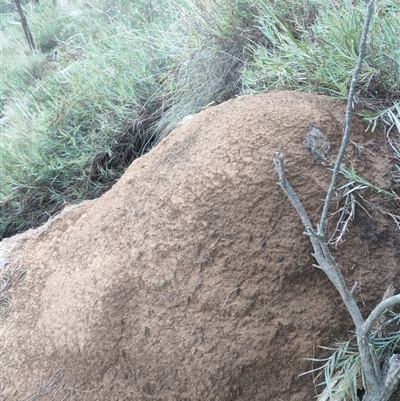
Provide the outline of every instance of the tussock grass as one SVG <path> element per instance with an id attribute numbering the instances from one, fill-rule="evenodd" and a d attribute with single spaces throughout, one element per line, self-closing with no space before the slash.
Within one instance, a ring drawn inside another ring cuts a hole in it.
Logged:
<path id="1" fill-rule="evenodd" d="M 243 71 L 243 84 L 245 92 L 258 92 L 262 90 L 290 88 L 322 93 L 336 97 L 346 98 L 352 71 L 357 61 L 358 43 L 362 28 L 364 2 L 326 1 L 315 0 L 306 2 L 294 1 L 272 2 L 259 2 L 261 17 L 258 23 L 265 40 L 261 45 L 253 46 L 254 58 Z M 386 102 L 398 101 L 400 97 L 400 49 L 398 39 L 400 31 L 400 21 L 398 17 L 400 6 L 397 1 L 385 0 L 379 2 L 373 21 L 366 55 L 358 86 L 357 101 L 372 106 Z"/>
<path id="2" fill-rule="evenodd" d="M 30 55 L 23 43 L 22 32 L 16 31 L 15 36 L 10 38 L 10 47 L 3 47 L 3 56 L 11 58 L 17 40 L 22 62 L 19 72 L 10 65 L 7 82 L 2 87 L 2 138 L 0 146 L 2 189 L 0 193 L 0 235 L 6 236 L 44 222 L 66 203 L 73 203 L 100 195 L 121 175 L 134 158 L 147 151 L 173 128 L 185 116 L 196 112 L 212 101 L 220 101 L 239 92 L 240 79 L 239 75 L 245 38 L 241 25 L 248 12 L 248 2 L 200 2 L 167 0 L 155 2 L 142 1 L 132 2 L 122 0 L 112 3 L 99 1 L 81 9 L 78 13 L 60 9 L 47 2 L 28 13 L 28 20 L 40 51 Z M 30 70 L 36 61 L 38 73 L 32 74 Z M 43 19 L 50 22 L 44 26 L 40 23 Z"/>

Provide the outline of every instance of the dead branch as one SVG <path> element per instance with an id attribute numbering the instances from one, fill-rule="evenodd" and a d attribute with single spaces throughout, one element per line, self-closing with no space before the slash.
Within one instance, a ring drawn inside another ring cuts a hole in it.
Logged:
<path id="1" fill-rule="evenodd" d="M 386 362 L 385 366 L 381 369 L 375 351 L 370 342 L 370 332 L 375 322 L 391 307 L 400 302 L 400 294 L 392 296 L 380 302 L 365 321 L 353 296 L 354 291 L 347 288 L 341 271 L 329 249 L 325 234 L 329 208 L 336 188 L 338 176 L 343 158 L 350 139 L 351 120 L 355 90 L 365 53 L 367 36 L 374 8 L 374 0 L 369 0 L 361 38 L 360 40 L 358 61 L 352 77 L 346 110 L 342 142 L 333 171 L 331 182 L 325 200 L 319 224 L 315 230 L 304 207 L 290 184 L 286 178 L 284 166 L 284 156 L 278 152 L 274 160 L 275 167 L 279 178 L 279 184 L 295 208 L 301 219 L 312 244 L 314 252 L 313 256 L 318 263 L 314 266 L 324 271 L 341 296 L 344 303 L 351 316 L 356 328 L 357 343 L 364 375 L 366 390 L 362 401 L 388 401 L 391 395 L 398 386 L 400 381 L 400 355 L 392 355 Z"/>

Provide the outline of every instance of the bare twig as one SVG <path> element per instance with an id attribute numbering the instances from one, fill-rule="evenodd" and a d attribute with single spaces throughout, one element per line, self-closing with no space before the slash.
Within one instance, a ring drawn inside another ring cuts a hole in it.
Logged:
<path id="1" fill-rule="evenodd" d="M 287 180 L 284 169 L 284 159 L 282 154 L 277 153 L 274 161 L 279 177 L 279 184 L 295 207 L 305 226 L 314 250 L 313 255 L 317 262 L 320 269 L 324 271 L 339 292 L 355 323 L 361 326 L 364 321 L 351 292 L 347 288 L 340 270 L 335 260 L 329 250 L 325 238 L 319 236 L 317 232 L 313 229 L 312 224 L 304 208 L 293 189 Z"/>
<path id="2" fill-rule="evenodd" d="M 313 256 L 318 263 L 314 266 L 323 270 L 340 294 L 345 305 L 351 316 L 356 328 L 357 343 L 363 372 L 365 380 L 365 392 L 363 401 L 388 401 L 391 395 L 400 383 L 400 356 L 394 355 L 388 359 L 384 370 L 381 369 L 376 353 L 370 342 L 370 333 L 374 324 L 391 306 L 400 303 L 400 294 L 392 296 L 380 302 L 365 321 L 353 296 L 355 285 L 350 291 L 346 286 L 343 276 L 337 263 L 330 251 L 325 237 L 326 225 L 330 204 L 335 191 L 339 172 L 344 155 L 350 139 L 350 133 L 354 96 L 359 73 L 361 69 L 366 47 L 366 42 L 374 6 L 374 0 L 369 0 L 359 48 L 359 54 L 357 64 L 352 77 L 346 111 L 343 136 L 341 145 L 334 169 L 330 185 L 325 199 L 324 206 L 317 229 L 314 228 L 308 215 L 297 195 L 286 178 L 284 167 L 284 156 L 278 152 L 274 160 L 275 168 L 279 177 L 279 184 L 297 211 L 306 229 L 306 233 L 309 237 L 314 250 Z"/>
<path id="3" fill-rule="evenodd" d="M 236 286 L 233 290 L 231 290 L 222 306 L 223 307 L 221 307 L 219 312 L 221 312 L 225 306 L 229 299 L 232 293 L 234 293 L 234 292 L 239 290 L 241 286 L 242 285 L 240 285 Z"/>
<path id="4" fill-rule="evenodd" d="M 399 303 L 400 303 L 400 294 L 399 294 L 388 298 L 380 302 L 370 314 L 364 323 L 362 328 L 364 333 L 367 334 L 371 329 L 374 323 L 386 310 L 395 305 Z"/>
<path id="5" fill-rule="evenodd" d="M 318 232 L 320 235 L 324 235 L 330 205 L 336 186 L 342 160 L 349 142 L 351 130 L 351 121 L 353 106 L 353 102 L 359 73 L 361 69 L 363 60 L 365 55 L 367 37 L 374 8 L 374 1 L 370 0 L 367 7 L 366 15 L 359 47 L 359 54 L 357 64 L 353 74 L 349 91 L 348 99 L 345 116 L 344 127 L 344 133 L 340 149 L 336 161 L 333 172 L 330 186 L 327 193 L 322 214 L 318 228 Z"/>

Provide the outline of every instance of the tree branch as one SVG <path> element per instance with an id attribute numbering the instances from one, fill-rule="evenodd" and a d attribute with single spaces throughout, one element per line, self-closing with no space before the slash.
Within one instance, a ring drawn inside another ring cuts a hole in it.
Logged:
<path id="1" fill-rule="evenodd" d="M 313 229 L 312 224 L 309 218 L 307 213 L 297 195 L 290 184 L 287 180 L 285 173 L 284 164 L 284 156 L 280 153 L 276 151 L 276 156 L 274 159 L 274 164 L 279 177 L 279 181 L 278 183 L 284 191 L 293 205 L 297 211 L 303 223 L 306 228 L 308 233 L 312 236 L 316 234 Z"/>
<path id="2" fill-rule="evenodd" d="M 25 16 L 22 9 L 20 2 L 20 0 L 14 0 L 14 2 L 16 6 L 20 17 L 21 23 L 25 36 L 26 40 L 31 51 L 35 51 L 35 44 L 31 33 Z"/>
<path id="3" fill-rule="evenodd" d="M 306 233 L 310 238 L 314 251 L 313 255 L 317 262 L 315 266 L 323 270 L 340 294 L 346 307 L 350 314 L 356 327 L 358 349 L 360 354 L 361 364 L 365 379 L 366 392 L 364 396 L 364 401 L 387 401 L 400 381 L 400 357 L 394 354 L 388 362 L 388 367 L 386 371 L 382 371 L 374 348 L 370 342 L 370 331 L 375 321 L 390 307 L 400 302 L 400 294 L 386 299 L 378 304 L 365 321 L 362 316 L 353 296 L 353 290 L 349 291 L 345 283 L 342 273 L 330 251 L 325 236 L 326 224 L 332 197 L 336 188 L 339 171 L 350 137 L 352 111 L 358 76 L 361 69 L 365 53 L 368 33 L 374 8 L 374 0 L 369 0 L 359 46 L 359 54 L 356 66 L 352 77 L 345 116 L 343 137 L 334 168 L 330 185 L 325 200 L 320 220 L 316 230 L 314 229 L 307 213 L 297 195 L 287 180 L 284 169 L 284 156 L 277 152 L 274 160 L 275 168 L 279 177 L 279 184 L 297 211 L 306 229 Z"/>
<path id="4" fill-rule="evenodd" d="M 318 263 L 318 267 L 323 270 L 338 291 L 356 326 L 359 327 L 364 323 L 361 313 L 354 299 L 353 295 L 347 288 L 339 268 L 334 258 L 330 252 L 324 237 L 320 237 L 314 230 L 311 222 L 307 213 L 293 188 L 287 180 L 284 168 L 284 156 L 277 151 L 274 162 L 279 178 L 279 184 L 297 211 L 306 229 L 314 250 L 314 257 Z"/>
<path id="5" fill-rule="evenodd" d="M 364 335 L 367 335 L 371 329 L 376 320 L 389 308 L 395 305 L 400 303 L 400 294 L 393 296 L 386 299 L 382 301 L 375 307 L 366 320 L 363 325 L 362 328 Z"/>
<path id="6" fill-rule="evenodd" d="M 384 378 L 385 393 L 387 394 L 387 398 L 382 401 L 387 401 L 398 386 L 400 381 L 400 355 L 392 355 L 388 360 L 388 368 Z"/>
<path id="7" fill-rule="evenodd" d="M 360 72 L 365 54 L 367 37 L 374 8 L 374 1 L 370 0 L 368 4 L 361 39 L 360 39 L 358 60 L 353 74 L 349 91 L 348 99 L 345 116 L 344 127 L 344 133 L 340 149 L 335 163 L 330 186 L 327 193 L 322 214 L 318 228 L 318 235 L 324 235 L 327 221 L 330 204 L 336 187 L 340 168 L 345 152 L 349 142 L 351 129 L 351 118 L 352 114 L 354 97 L 359 73 Z"/>

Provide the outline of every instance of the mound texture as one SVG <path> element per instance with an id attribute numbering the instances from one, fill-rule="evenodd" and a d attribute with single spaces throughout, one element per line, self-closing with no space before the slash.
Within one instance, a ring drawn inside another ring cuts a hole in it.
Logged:
<path id="1" fill-rule="evenodd" d="M 290 92 L 273 92 L 239 98 L 205 110 L 173 132 L 148 154 L 135 161 L 121 179 L 101 198 L 68 208 L 45 226 L 4 241 L 1 247 L 11 262 L 6 266 L 13 278 L 4 294 L 12 300 L 12 309 L 2 324 L 2 400 L 133 400 L 198 400 L 299 401 L 310 400 L 316 395 L 311 376 L 297 377 L 312 366 L 301 358 L 323 355 L 317 347 L 347 338 L 353 325 L 338 295 L 322 272 L 312 267 L 311 248 L 298 216 L 278 185 L 272 161 L 276 150 L 285 153 L 287 176 L 313 218 L 317 220 L 331 174 L 320 161 L 315 161 L 304 143 L 310 124 L 317 125 L 330 143 L 329 158 L 336 156 L 341 135 L 345 103 L 315 95 Z M 399 283 L 399 241 L 394 234 L 392 223 L 371 211 L 373 219 L 360 209 L 345 239 L 335 252 L 349 287 L 358 280 L 357 296 L 365 311 L 371 310 L 391 282 Z M 384 188 L 391 184 L 387 174 L 390 165 L 383 135 L 365 133 L 365 127 L 354 119 L 352 140 L 359 146 L 349 148 L 345 163 L 352 163 L 360 175 Z"/>

